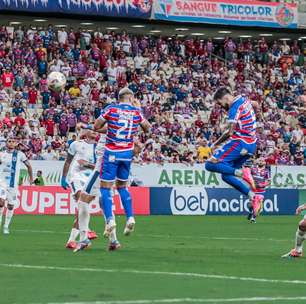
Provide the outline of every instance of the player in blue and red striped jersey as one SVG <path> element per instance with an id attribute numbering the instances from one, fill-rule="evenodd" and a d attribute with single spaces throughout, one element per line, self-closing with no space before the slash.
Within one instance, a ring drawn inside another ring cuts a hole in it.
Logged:
<path id="1" fill-rule="evenodd" d="M 106 142 L 100 176 L 101 180 L 101 189 L 102 207 L 106 221 L 106 231 L 109 235 L 116 226 L 115 220 L 113 216 L 112 207 L 113 203 L 112 199 L 111 190 L 114 182 L 116 182 L 116 187 L 122 202 L 127 218 L 124 234 L 128 235 L 134 230 L 135 222 L 133 214 L 132 203 L 130 194 L 127 188 L 127 184 L 130 172 L 131 165 L 134 152 L 134 137 L 138 132 L 140 127 L 147 133 L 150 128 L 150 124 L 143 116 L 141 112 L 140 103 L 134 99 L 133 92 L 127 88 L 122 88 L 119 93 L 119 103 L 117 104 L 108 106 L 102 113 L 99 118 L 95 121 L 94 128 L 98 132 L 106 123 L 107 125 Z"/>
<path id="2" fill-rule="evenodd" d="M 214 172 L 220 173 L 224 181 L 242 193 L 250 198 L 251 204 L 255 215 L 257 216 L 261 207 L 261 196 L 256 194 L 254 191 L 256 187 L 250 168 L 246 168 L 241 169 L 243 165 L 250 157 L 254 155 L 256 148 L 256 118 L 252 102 L 245 97 L 241 96 L 233 96 L 229 89 L 222 87 L 215 92 L 214 99 L 221 107 L 228 111 L 228 123 L 226 130 L 216 142 L 212 145 L 212 149 L 215 150 L 213 155 L 206 163 L 206 170 Z M 215 148 L 222 144 L 216 151 Z M 246 183 L 241 180 L 242 178 Z"/>
<path id="3" fill-rule="evenodd" d="M 266 189 L 270 184 L 270 174 L 269 170 L 266 166 L 266 162 L 264 158 L 262 157 L 258 159 L 256 164 L 252 166 L 251 171 L 255 184 L 256 188 L 254 191 L 257 194 L 261 196 L 261 208 L 262 210 L 262 206 Z M 250 203 L 249 209 L 248 220 L 252 221 L 250 222 L 255 224 L 256 220 L 256 216 L 253 211 L 253 208 Z"/>

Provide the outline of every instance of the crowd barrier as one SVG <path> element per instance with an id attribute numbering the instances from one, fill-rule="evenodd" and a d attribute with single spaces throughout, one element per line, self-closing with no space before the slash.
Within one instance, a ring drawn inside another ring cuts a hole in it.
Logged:
<path id="1" fill-rule="evenodd" d="M 241 215 L 246 214 L 247 210 L 248 198 L 242 195 L 237 191 L 232 189 L 224 188 L 186 187 L 130 187 L 134 210 L 136 215 Z M 15 210 L 16 214 L 69 215 L 75 214 L 77 208 L 70 190 L 65 190 L 61 187 L 57 186 L 45 186 L 41 187 L 31 186 L 19 186 L 19 202 Z M 306 203 L 306 190 L 288 189 L 269 189 L 266 194 L 263 206 L 263 215 L 293 215 L 299 204 Z M 118 193 L 114 192 L 114 210 L 115 214 L 120 215 L 125 214 Z M 98 200 L 95 200 L 90 206 L 90 212 L 96 215 L 101 214 Z"/>

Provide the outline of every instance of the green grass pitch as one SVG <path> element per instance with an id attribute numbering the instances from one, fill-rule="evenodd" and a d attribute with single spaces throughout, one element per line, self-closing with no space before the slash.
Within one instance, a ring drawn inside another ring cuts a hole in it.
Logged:
<path id="1" fill-rule="evenodd" d="M 298 217 L 260 217 L 257 224 L 249 224 L 244 217 L 189 217 L 161 216 L 137 217 L 136 233 L 129 237 L 122 236 L 125 217 L 117 217 L 118 233 L 122 246 L 121 250 L 116 252 L 106 252 L 106 240 L 101 238 L 94 241 L 91 249 L 75 254 L 64 248 L 73 217 L 63 216 L 15 216 L 11 226 L 11 234 L 7 236 L 0 233 L 0 304 L 13 303 L 95 303 L 187 303 L 191 302 L 218 303 L 306 303 L 306 258 L 285 260 L 279 257 L 292 248 Z M 99 217 L 92 217 L 91 227 L 101 234 L 103 229 L 103 220 Z"/>

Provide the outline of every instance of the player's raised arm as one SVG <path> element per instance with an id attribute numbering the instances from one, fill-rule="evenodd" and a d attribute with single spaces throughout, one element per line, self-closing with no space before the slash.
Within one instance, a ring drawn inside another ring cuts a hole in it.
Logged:
<path id="1" fill-rule="evenodd" d="M 99 130 L 103 129 L 104 125 L 106 124 L 106 120 L 101 116 L 98 118 L 97 118 L 94 124 L 93 130 L 96 132 L 99 132 Z"/>
<path id="2" fill-rule="evenodd" d="M 27 160 L 23 162 L 25 163 L 24 164 L 27 168 L 27 169 L 29 176 L 30 184 L 33 184 L 34 180 L 33 179 L 33 170 L 31 165 L 29 161 Z"/>
<path id="3" fill-rule="evenodd" d="M 61 181 L 61 185 L 65 190 L 70 187 L 67 181 L 67 177 L 69 170 L 71 164 L 74 158 L 75 153 L 73 154 L 69 153 L 73 150 L 73 147 L 70 147 L 74 144 L 73 142 L 69 148 L 68 152 L 67 157 L 64 164 L 62 176 Z"/>
<path id="4" fill-rule="evenodd" d="M 143 119 L 143 120 L 140 124 L 140 125 L 142 129 L 145 133 L 149 133 L 149 132 L 151 128 L 151 124 L 146 120 L 148 119 Z"/>
<path id="5" fill-rule="evenodd" d="M 265 122 L 263 121 L 265 121 L 264 117 L 263 112 L 261 109 L 261 106 L 260 105 L 257 101 L 251 100 L 250 101 L 256 114 L 260 117 L 261 121 Z"/>
<path id="6" fill-rule="evenodd" d="M 226 127 L 226 129 L 220 137 L 213 143 L 211 147 L 212 149 L 220 145 L 221 144 L 233 135 L 235 129 L 236 123 L 231 121 L 229 121 Z"/>

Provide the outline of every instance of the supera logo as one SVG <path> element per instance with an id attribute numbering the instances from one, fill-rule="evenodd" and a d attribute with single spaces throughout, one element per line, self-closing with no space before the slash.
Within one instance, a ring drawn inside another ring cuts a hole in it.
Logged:
<path id="1" fill-rule="evenodd" d="M 170 202 L 171 210 L 173 215 L 206 215 L 208 208 L 208 196 L 206 190 L 202 187 L 192 187 L 188 188 L 173 188 L 171 194 L 170 198 Z"/>
<path id="2" fill-rule="evenodd" d="M 170 204 L 172 215 L 198 215 L 217 214 L 245 214 L 248 210 L 249 199 L 235 191 L 229 190 L 223 191 L 220 189 L 206 189 L 197 187 L 183 188 L 173 188 L 170 197 Z M 278 195 L 275 194 L 270 198 L 265 199 L 263 205 L 263 211 L 268 214 L 275 214 L 279 213 L 278 199 Z"/>

